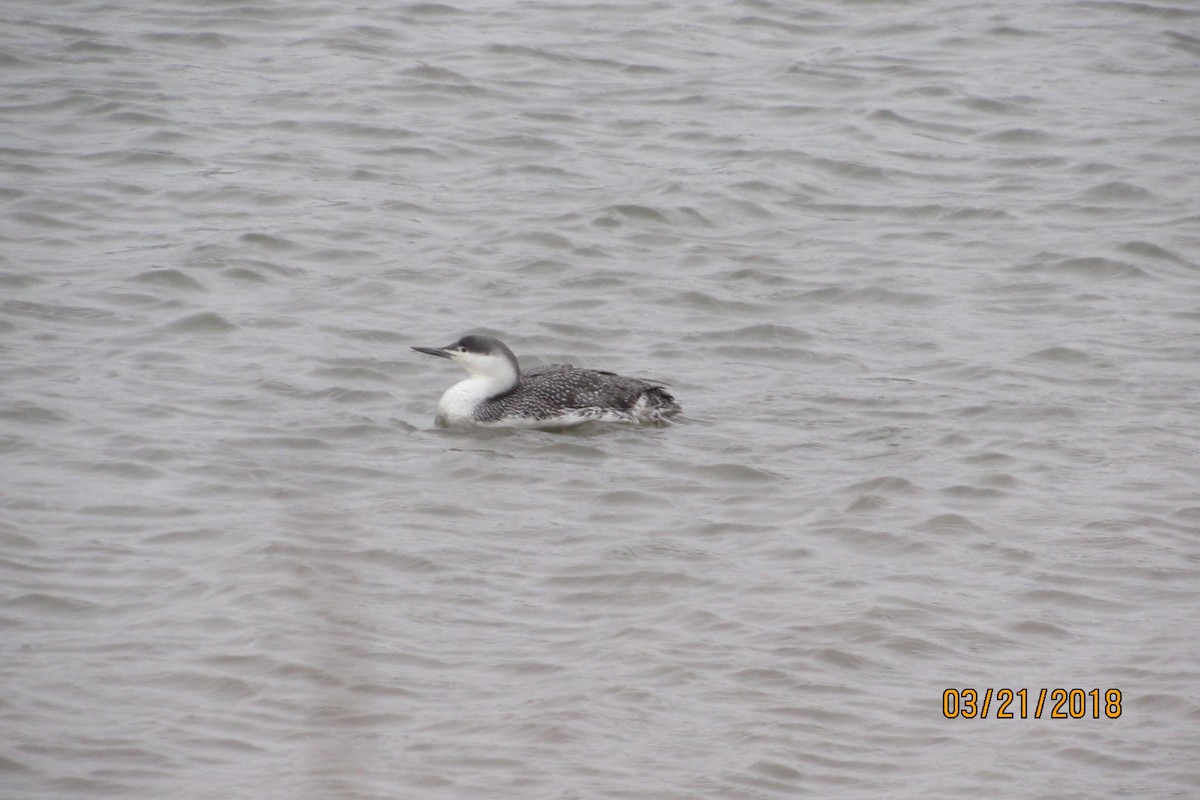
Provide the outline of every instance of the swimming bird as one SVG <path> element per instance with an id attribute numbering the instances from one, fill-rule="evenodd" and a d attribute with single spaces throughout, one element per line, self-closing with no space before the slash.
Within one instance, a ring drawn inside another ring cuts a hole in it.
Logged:
<path id="1" fill-rule="evenodd" d="M 436 423 L 445 427 L 514 427 L 547 429 L 568 427 L 591 421 L 633 423 L 666 423 L 668 417 L 682 410 L 673 397 L 659 382 L 621 376 L 614 373 L 580 368 L 565 364 L 553 364 L 522 371 L 514 354 L 501 340 L 486 335 L 466 335 L 446 347 L 412 347 L 418 352 L 450 359 L 465 369 L 469 377 L 448 389 L 439 400 Z"/>

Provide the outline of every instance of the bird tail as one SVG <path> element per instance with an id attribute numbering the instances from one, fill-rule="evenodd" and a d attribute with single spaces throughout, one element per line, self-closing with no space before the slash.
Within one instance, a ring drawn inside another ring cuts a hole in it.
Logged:
<path id="1" fill-rule="evenodd" d="M 645 391 L 643 398 L 646 406 L 647 416 L 650 421 L 665 422 L 667 417 L 673 416 L 681 411 L 681 407 L 670 392 L 660 386 L 652 386 Z"/>

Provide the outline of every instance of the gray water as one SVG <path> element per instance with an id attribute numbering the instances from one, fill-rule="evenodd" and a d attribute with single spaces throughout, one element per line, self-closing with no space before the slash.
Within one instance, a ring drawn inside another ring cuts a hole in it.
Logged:
<path id="1" fill-rule="evenodd" d="M 1197 797 L 1200 776 L 1200 7 L 1184 0 L 1044 2 L 395 3 L 389 2 L 9 2 L 0 29 L 0 798 L 352 798 Z M 432 425 L 438 396 L 463 373 L 408 347 L 446 344 L 469 330 L 502 336 L 527 365 L 563 361 L 668 381 L 686 411 L 671 427 L 451 432 Z M 945 689 L 1028 690 L 1028 719 L 945 718 Z M 1088 704 L 1082 719 L 1034 718 L 1035 695 L 1056 688 L 1122 692 L 1119 718 Z"/>

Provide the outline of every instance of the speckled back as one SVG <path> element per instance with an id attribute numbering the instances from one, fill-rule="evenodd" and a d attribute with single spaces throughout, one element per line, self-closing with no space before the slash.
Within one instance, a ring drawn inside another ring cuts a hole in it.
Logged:
<path id="1" fill-rule="evenodd" d="M 656 409 L 663 414 L 673 413 L 679 408 L 671 394 L 654 382 L 622 376 L 609 372 L 585 369 L 563 364 L 550 364 L 522 372 L 519 384 L 512 390 L 482 404 L 476 409 L 475 416 L 480 422 L 493 422 L 512 417 L 547 419 L 563 415 L 564 410 L 579 411 L 596 410 L 597 414 L 631 414 L 637 406 Z"/>

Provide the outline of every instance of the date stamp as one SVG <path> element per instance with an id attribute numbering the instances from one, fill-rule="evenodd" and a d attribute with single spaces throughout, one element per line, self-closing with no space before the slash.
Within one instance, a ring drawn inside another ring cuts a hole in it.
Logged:
<path id="1" fill-rule="evenodd" d="M 1027 689 L 1014 690 L 1007 688 L 978 690 L 971 688 L 958 689 L 948 688 L 943 692 L 942 711 L 945 718 L 988 719 L 991 712 L 993 719 L 1028 719 L 1031 711 L 1034 719 L 1041 719 L 1044 715 L 1051 719 L 1118 718 L 1122 715 L 1122 692 L 1114 687 L 1103 691 L 1098 688 L 1087 690 L 1080 688 L 1067 689 L 1063 688 L 1048 689 L 1044 688 L 1032 693 Z"/>

